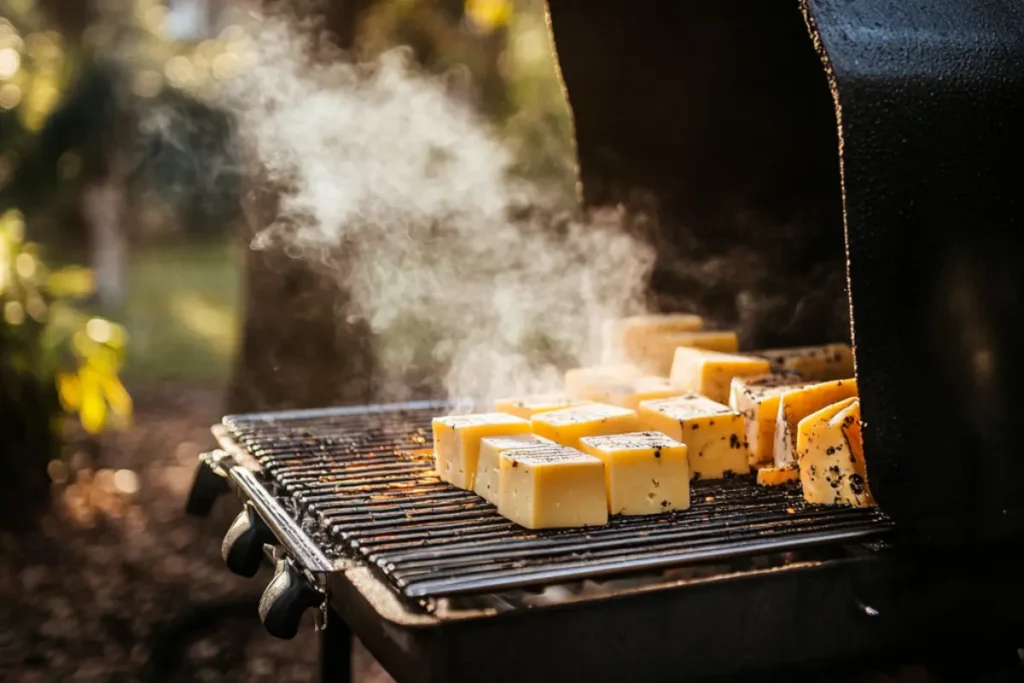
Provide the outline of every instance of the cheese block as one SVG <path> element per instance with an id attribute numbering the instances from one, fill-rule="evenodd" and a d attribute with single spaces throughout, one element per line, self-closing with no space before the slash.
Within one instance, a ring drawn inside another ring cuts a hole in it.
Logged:
<path id="1" fill-rule="evenodd" d="M 602 378 L 592 377 L 585 393 L 592 402 L 604 403 L 629 408 L 635 410 L 640 401 L 675 396 L 682 393 L 673 387 L 666 378 L 649 375 L 634 375 L 632 376 L 610 376 Z"/>
<path id="2" fill-rule="evenodd" d="M 521 418 L 503 413 L 484 413 L 434 418 L 432 422 L 435 468 L 441 479 L 461 488 L 472 490 L 475 483 L 481 438 L 491 436 L 505 436 L 530 433 L 530 422 Z"/>
<path id="3" fill-rule="evenodd" d="M 666 333 L 699 331 L 703 329 L 703 320 L 699 315 L 678 313 L 653 314 L 634 316 L 611 321 L 605 325 L 604 334 L 603 358 L 606 363 L 623 362 L 626 358 L 626 349 L 640 347 L 653 336 Z"/>
<path id="4" fill-rule="evenodd" d="M 857 396 L 857 384 L 855 378 L 844 379 L 812 384 L 783 392 L 779 397 L 779 402 L 774 436 L 773 459 L 775 466 L 782 467 L 796 463 L 797 427 L 800 420 L 817 411 L 839 401 Z"/>
<path id="5" fill-rule="evenodd" d="M 658 432 L 639 432 L 627 434 L 581 438 L 581 450 L 603 461 L 609 514 L 644 515 L 690 508 L 690 474 L 686 446 Z"/>
<path id="6" fill-rule="evenodd" d="M 515 436 L 508 436 L 486 437 L 481 440 L 477 469 L 473 491 L 490 503 L 497 504 L 498 500 L 500 473 L 500 455 L 507 451 L 550 447 L 552 442 L 529 433 Z"/>
<path id="7" fill-rule="evenodd" d="M 608 515 L 604 476 L 604 466 L 601 460 L 573 449 L 552 445 L 545 449 L 508 450 L 500 457 L 500 483 L 498 503 L 498 512 L 515 523 L 530 529 L 599 526 L 607 523 Z"/>
<path id="8" fill-rule="evenodd" d="M 831 504 L 844 504 L 856 507 L 867 507 L 875 505 L 868 485 L 860 426 L 860 400 L 852 399 L 829 406 L 806 417 L 798 423 L 797 455 L 804 498 L 808 503 Z"/>
<path id="9" fill-rule="evenodd" d="M 572 399 L 578 401 L 600 401 L 606 393 L 608 386 L 616 384 L 627 383 L 643 375 L 635 366 L 625 364 L 576 368 L 568 370 L 565 375 L 565 394 Z"/>
<path id="10" fill-rule="evenodd" d="M 666 378 L 654 376 L 640 376 L 626 383 L 616 384 L 609 387 L 601 400 L 610 404 L 636 410 L 641 401 L 672 397 L 680 395 L 680 390 L 674 388 Z"/>
<path id="11" fill-rule="evenodd" d="M 770 362 L 774 371 L 781 372 L 789 371 L 799 373 L 805 380 L 835 380 L 854 376 L 854 361 L 851 347 L 847 344 L 838 343 L 823 345 L 758 351 L 754 351 L 749 354 L 764 358 Z"/>
<path id="12" fill-rule="evenodd" d="M 626 433 L 640 431 L 640 425 L 636 411 L 616 406 L 595 403 L 576 407 L 546 412 L 534 416 L 531 421 L 533 433 L 564 446 L 578 448 L 580 439 L 584 437 Z"/>
<path id="13" fill-rule="evenodd" d="M 763 467 L 757 471 L 757 484 L 763 486 L 778 486 L 793 482 L 799 481 L 800 476 L 799 471 L 794 465 L 782 468 L 770 467 Z"/>
<path id="14" fill-rule="evenodd" d="M 534 414 L 571 407 L 585 403 L 587 401 L 569 398 L 565 393 L 550 393 L 502 399 L 495 402 L 495 411 L 513 415 L 529 420 Z"/>
<path id="15" fill-rule="evenodd" d="M 775 373 L 745 377 L 736 377 L 732 379 L 730 391 L 729 406 L 741 414 L 745 421 L 745 437 L 749 447 L 751 466 L 756 468 L 773 462 L 774 436 L 780 395 L 786 391 L 804 386 L 810 383 L 801 380 L 795 373 Z"/>
<path id="16" fill-rule="evenodd" d="M 650 334 L 637 344 L 624 349 L 624 358 L 642 370 L 660 376 L 668 376 L 674 359 L 675 349 L 682 346 L 735 354 L 738 350 L 738 338 L 734 331 L 695 331 L 693 332 L 667 332 Z"/>
<path id="17" fill-rule="evenodd" d="M 731 382 L 734 377 L 768 374 L 771 368 L 767 360 L 753 357 L 715 352 L 685 347 L 680 347 L 676 349 L 670 377 L 672 385 L 683 391 L 701 394 L 719 403 L 728 403 Z"/>
<path id="18" fill-rule="evenodd" d="M 716 479 L 749 472 L 747 445 L 744 440 L 744 422 L 739 413 L 705 397 L 692 394 L 675 398 L 645 401 L 640 404 L 638 412 L 642 423 L 646 429 L 658 431 L 686 445 L 691 474 L 691 478 Z"/>

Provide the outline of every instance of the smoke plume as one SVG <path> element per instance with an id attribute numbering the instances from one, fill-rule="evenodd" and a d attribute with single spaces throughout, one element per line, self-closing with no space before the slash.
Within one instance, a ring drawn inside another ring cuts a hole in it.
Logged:
<path id="1" fill-rule="evenodd" d="M 599 331 L 605 319 L 640 311 L 653 257 L 650 247 L 627 234 L 622 213 L 608 212 L 583 218 L 558 215 L 549 207 L 543 189 L 509 177 L 510 155 L 487 124 L 467 105 L 447 93 L 443 79 L 419 73 L 404 50 L 391 51 L 371 65 L 322 58 L 314 41 L 287 21 L 268 18 L 255 35 L 255 52 L 248 69 L 228 84 L 223 100 L 238 119 L 242 138 L 270 181 L 285 189 L 277 220 L 257 236 L 252 248 L 283 248 L 297 258 L 318 260 L 336 272 L 340 285 L 350 291 L 356 314 L 367 320 L 379 341 L 388 398 L 400 398 L 409 375 L 426 370 L 437 374 L 449 396 L 489 401 L 502 395 L 558 389 L 565 367 L 599 360 Z"/>

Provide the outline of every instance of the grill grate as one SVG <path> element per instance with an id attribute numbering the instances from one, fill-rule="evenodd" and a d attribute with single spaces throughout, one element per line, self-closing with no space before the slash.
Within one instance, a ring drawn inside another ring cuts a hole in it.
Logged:
<path id="1" fill-rule="evenodd" d="M 430 419 L 448 410 L 448 403 L 423 403 L 231 416 L 223 421 L 232 435 L 261 464 L 275 493 L 296 503 L 341 554 L 364 559 L 379 570 L 402 594 L 417 599 L 501 589 L 771 551 L 791 550 L 805 545 L 861 539 L 886 531 L 892 524 L 879 510 L 805 505 L 799 491 L 783 487 L 757 487 L 749 477 L 694 483 L 691 509 L 654 516 L 613 518 L 608 526 L 590 529 L 528 531 L 497 515 L 495 508 L 478 497 L 442 482 L 432 469 Z"/>

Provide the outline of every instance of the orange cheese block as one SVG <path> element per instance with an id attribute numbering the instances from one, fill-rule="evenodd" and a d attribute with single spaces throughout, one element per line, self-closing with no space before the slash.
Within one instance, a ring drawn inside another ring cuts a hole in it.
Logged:
<path id="1" fill-rule="evenodd" d="M 541 413 L 532 417 L 531 424 L 533 433 L 561 445 L 574 448 L 579 448 L 580 439 L 584 437 L 626 433 L 640 431 L 640 425 L 636 411 L 616 406 L 594 403 L 575 407 Z"/>
<path id="2" fill-rule="evenodd" d="M 796 463 L 797 427 L 800 420 L 817 411 L 839 401 L 857 396 L 857 384 L 854 378 L 845 379 L 813 384 L 787 391 L 780 395 L 776 423 L 773 451 L 774 463 L 776 467 L 782 467 Z"/>
<path id="3" fill-rule="evenodd" d="M 797 457 L 804 498 L 808 503 L 850 505 L 856 507 L 867 507 L 875 505 L 868 484 L 860 425 L 860 404 L 858 399 L 848 399 L 829 406 L 806 417 L 798 423 Z"/>

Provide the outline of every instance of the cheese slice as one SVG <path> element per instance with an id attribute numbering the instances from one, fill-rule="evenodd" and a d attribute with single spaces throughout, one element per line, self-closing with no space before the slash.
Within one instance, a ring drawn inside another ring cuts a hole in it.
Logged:
<path id="1" fill-rule="evenodd" d="M 532 418 L 535 414 L 584 404 L 587 401 L 569 398 L 565 393 L 550 393 L 502 399 L 495 402 L 495 411 L 514 415 L 526 419 Z"/>
<path id="2" fill-rule="evenodd" d="M 603 460 L 609 514 L 644 515 L 690 508 L 690 474 L 686 446 L 658 432 L 639 432 L 629 434 L 581 438 L 581 447 L 584 452 Z"/>
<path id="3" fill-rule="evenodd" d="M 744 422 L 739 413 L 705 397 L 692 394 L 674 398 L 641 402 L 638 412 L 644 428 L 658 431 L 686 445 L 688 454 L 691 478 L 716 479 L 749 472 L 748 451 L 744 438 Z"/>
<path id="4" fill-rule="evenodd" d="M 860 400 L 854 399 L 834 404 L 814 413 L 798 423 L 797 454 L 804 499 L 809 503 L 830 504 L 844 504 L 856 507 L 867 507 L 875 505 L 868 485 L 860 425 Z"/>
<path id="5" fill-rule="evenodd" d="M 475 483 L 481 438 L 492 436 L 504 436 L 530 433 L 530 421 L 504 413 L 484 413 L 434 418 L 432 422 L 435 467 L 441 479 L 463 489 L 472 490 Z"/>
<path id="6" fill-rule="evenodd" d="M 770 373 L 770 366 L 767 360 L 746 356 L 720 353 L 685 347 L 680 347 L 676 349 L 670 377 L 673 386 L 683 391 L 701 394 L 719 403 L 728 403 L 731 382 L 734 377 L 740 377 L 765 374 Z"/>
<path id="7" fill-rule="evenodd" d="M 606 323 L 604 330 L 603 360 L 607 363 L 617 363 L 625 361 L 627 349 L 640 347 L 652 336 L 666 333 L 699 331 L 703 329 L 704 321 L 699 315 L 678 313 L 652 314 L 628 317 Z"/>
<path id="8" fill-rule="evenodd" d="M 817 411 L 839 401 L 857 396 L 857 384 L 855 379 L 850 378 L 812 384 L 784 392 L 780 395 L 774 436 L 773 459 L 775 466 L 782 467 L 796 463 L 797 427 L 800 420 Z"/>
<path id="9" fill-rule="evenodd" d="M 770 362 L 774 372 L 798 372 L 805 380 L 816 380 L 820 381 L 842 379 L 854 376 L 854 361 L 851 347 L 847 344 L 839 343 L 825 345 L 754 351 L 749 354 L 764 358 Z"/>
<path id="10" fill-rule="evenodd" d="M 636 411 L 616 406 L 595 403 L 554 411 L 545 412 L 534 416 L 531 421 L 533 433 L 564 446 L 578 448 L 580 439 L 584 437 L 626 433 L 640 431 L 640 425 Z"/>
<path id="11" fill-rule="evenodd" d="M 500 474 L 500 457 L 502 453 L 512 450 L 547 448 L 554 443 L 531 434 L 522 434 L 515 436 L 508 436 L 486 437 L 481 439 L 477 470 L 473 491 L 489 502 L 496 505 L 498 501 Z"/>
<path id="12" fill-rule="evenodd" d="M 764 467 L 758 470 L 757 475 L 757 484 L 763 486 L 778 486 L 793 482 L 799 481 L 800 477 L 799 470 L 794 465 L 782 468 L 770 467 Z"/>
<path id="13" fill-rule="evenodd" d="M 556 528 L 605 525 L 608 519 L 604 477 L 604 465 L 601 460 L 573 449 L 552 445 L 546 449 L 508 450 L 500 457 L 500 480 L 498 513 L 527 529 Z"/>
<path id="14" fill-rule="evenodd" d="M 565 395 L 577 401 L 601 401 L 607 392 L 607 388 L 612 385 L 628 383 L 643 375 L 635 366 L 625 364 L 576 368 L 568 370 L 565 375 Z"/>
<path id="15" fill-rule="evenodd" d="M 625 360 L 635 365 L 642 370 L 660 376 L 668 376 L 671 370 L 676 348 L 683 346 L 727 353 L 734 353 L 738 351 L 738 337 L 734 331 L 694 331 L 692 332 L 666 332 L 652 333 L 633 345 L 625 348 L 624 354 Z"/>
<path id="16" fill-rule="evenodd" d="M 745 437 L 749 447 L 751 466 L 756 468 L 773 462 L 774 435 L 778 410 L 779 397 L 786 391 L 805 386 L 810 383 L 801 380 L 795 373 L 775 373 L 772 374 L 733 378 L 731 384 L 729 406 L 740 413 L 745 421 Z"/>

